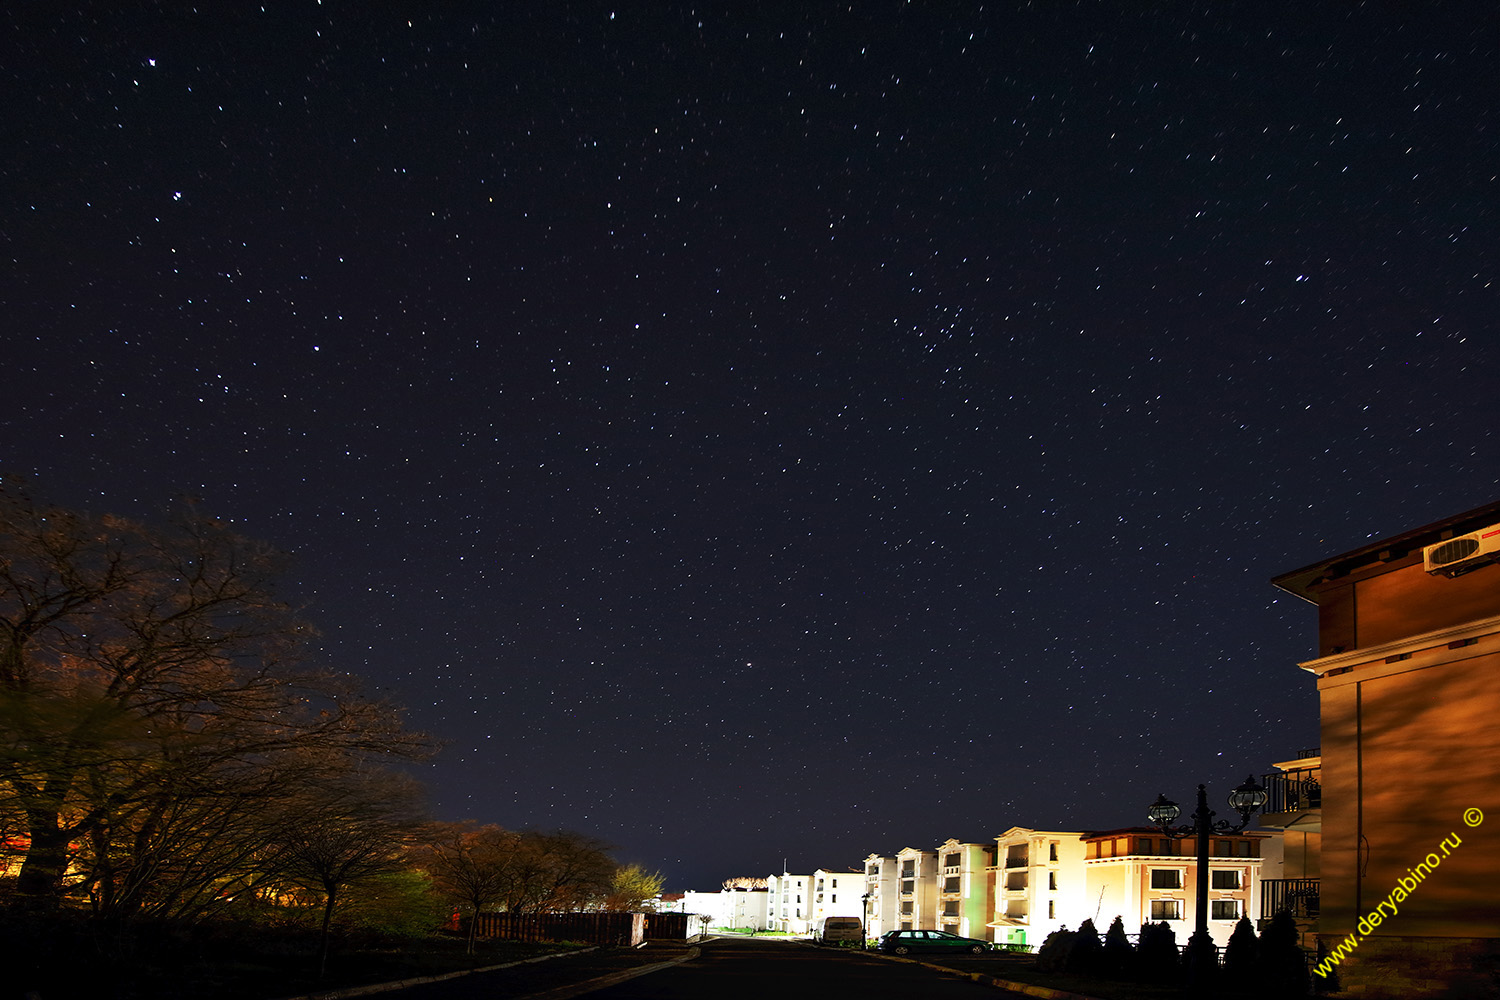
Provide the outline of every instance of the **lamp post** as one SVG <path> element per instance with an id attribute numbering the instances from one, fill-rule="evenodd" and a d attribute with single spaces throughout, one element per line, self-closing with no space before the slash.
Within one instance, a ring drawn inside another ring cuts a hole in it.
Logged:
<path id="1" fill-rule="evenodd" d="M 1212 833 L 1233 833 L 1241 831 L 1248 825 L 1251 815 L 1264 806 L 1268 797 L 1264 789 L 1256 783 L 1252 775 L 1228 796 L 1228 804 L 1238 812 L 1241 822 L 1232 826 L 1227 820 L 1213 821 L 1215 813 L 1208 808 L 1206 789 L 1201 783 L 1198 787 L 1196 808 L 1191 825 L 1171 826 L 1181 812 L 1178 805 L 1161 794 L 1148 810 L 1149 820 L 1166 835 L 1174 840 L 1196 835 L 1197 843 L 1195 914 L 1195 929 L 1187 945 L 1190 984 L 1200 989 L 1206 986 L 1217 963 L 1217 951 L 1208 928 L 1209 866 L 1209 840 Z"/>
<path id="2" fill-rule="evenodd" d="M 866 950 L 868 943 L 869 936 L 868 915 L 871 895 L 868 891 L 861 897 L 862 905 L 861 940 L 861 950 Z"/>

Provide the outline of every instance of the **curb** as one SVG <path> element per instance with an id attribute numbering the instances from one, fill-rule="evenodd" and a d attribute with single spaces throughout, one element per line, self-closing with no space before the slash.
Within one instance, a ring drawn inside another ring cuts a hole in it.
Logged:
<path id="1" fill-rule="evenodd" d="M 597 945 L 576 951 L 559 952 L 501 964 L 431 976 L 417 977 L 383 983 L 337 989 L 285 998 L 280 1000 L 337 1000 L 406 988 L 411 986 L 434 983 L 479 973 L 494 971 L 576 955 L 584 954 L 598 949 Z"/>
<path id="2" fill-rule="evenodd" d="M 940 965 L 919 960 L 886 955 L 875 953 L 880 957 L 886 960 L 907 962 L 968 979 L 980 984 L 1050 1000 L 1096 1000 L 1098 999 L 1067 991 L 1031 984 L 1002 979 L 983 973 L 967 972 Z"/>

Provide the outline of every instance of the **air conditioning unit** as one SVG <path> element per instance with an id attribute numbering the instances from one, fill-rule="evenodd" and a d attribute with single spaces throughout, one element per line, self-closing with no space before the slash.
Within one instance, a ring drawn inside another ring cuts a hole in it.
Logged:
<path id="1" fill-rule="evenodd" d="M 1428 573 L 1456 576 L 1476 568 L 1500 556 L 1500 525 L 1494 525 L 1423 549 L 1424 567 Z"/>

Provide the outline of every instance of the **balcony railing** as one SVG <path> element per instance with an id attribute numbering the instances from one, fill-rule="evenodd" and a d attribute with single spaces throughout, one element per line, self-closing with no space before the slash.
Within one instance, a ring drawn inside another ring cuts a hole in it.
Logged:
<path id="1" fill-rule="evenodd" d="M 1321 807 L 1321 768 L 1306 768 L 1263 775 L 1268 800 L 1263 810 L 1267 813 L 1303 812 Z"/>
<path id="2" fill-rule="evenodd" d="M 1029 861 L 1027 857 L 1023 855 L 1018 857 L 1014 856 L 1007 856 L 1005 863 L 1006 869 L 1025 867 L 1029 867 Z"/>
<path id="3" fill-rule="evenodd" d="M 1287 910 L 1294 917 L 1310 919 L 1318 917 L 1319 907 L 1320 879 L 1267 879 L 1262 881 L 1262 919 L 1269 919 L 1282 910 Z"/>

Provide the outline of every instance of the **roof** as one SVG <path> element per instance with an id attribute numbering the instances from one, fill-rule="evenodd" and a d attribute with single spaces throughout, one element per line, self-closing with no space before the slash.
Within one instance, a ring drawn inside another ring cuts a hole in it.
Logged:
<path id="1" fill-rule="evenodd" d="M 1130 834 L 1154 835 L 1161 836 L 1163 831 L 1158 827 L 1142 826 L 1132 826 L 1118 829 L 1086 832 L 1080 835 L 1080 839 L 1087 840 Z M 1247 829 L 1242 831 L 1228 832 L 1212 831 L 1211 836 L 1215 838 L 1222 838 L 1234 836 L 1247 837 L 1258 839 L 1270 838 L 1270 834 Z"/>
<path id="2" fill-rule="evenodd" d="M 1274 577 L 1271 582 L 1277 587 L 1314 604 L 1318 604 L 1318 596 L 1313 587 L 1322 580 L 1346 575 L 1362 566 L 1399 559 L 1426 546 L 1500 522 L 1500 500 L 1366 545 Z"/>

